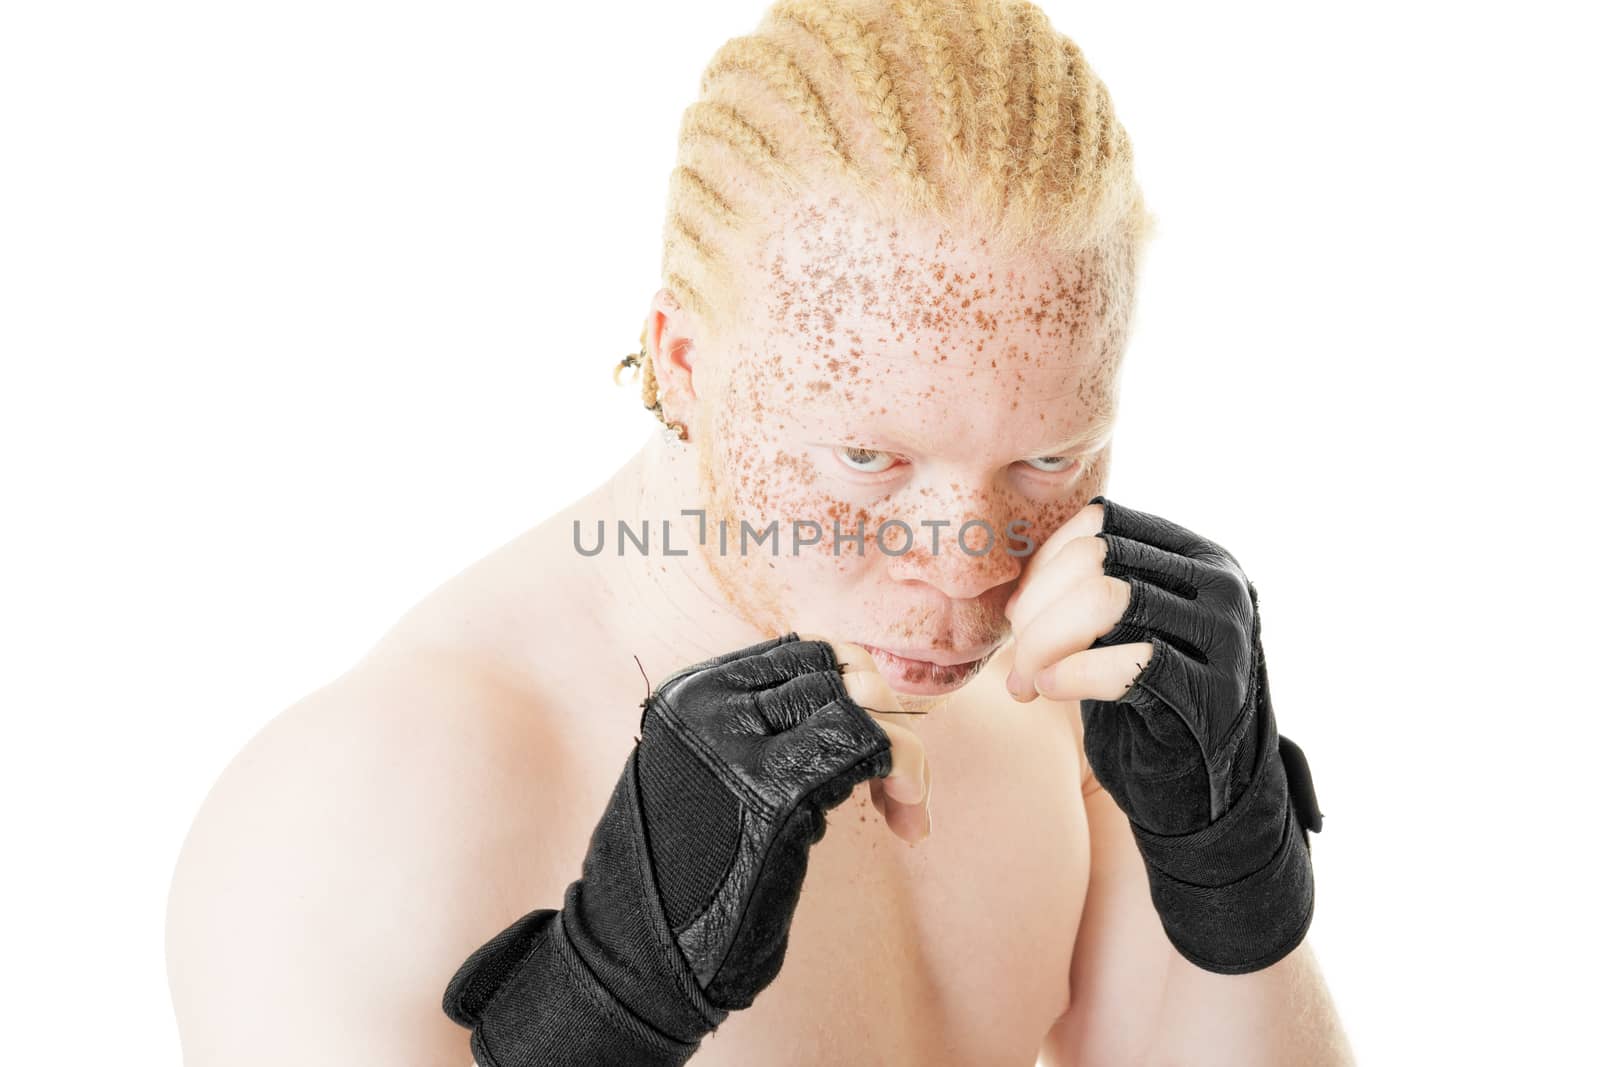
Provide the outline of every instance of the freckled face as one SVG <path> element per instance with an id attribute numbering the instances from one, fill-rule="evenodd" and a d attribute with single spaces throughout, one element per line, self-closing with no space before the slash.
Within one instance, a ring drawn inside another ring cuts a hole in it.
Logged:
<path id="1" fill-rule="evenodd" d="M 1124 334 L 1104 313 L 1106 276 L 1097 259 L 996 258 L 981 235 L 954 233 L 929 224 L 878 224 L 859 211 L 792 207 L 769 241 L 755 254 L 740 327 L 698 377 L 700 474 L 712 527 L 706 554 L 724 593 L 749 620 L 772 631 L 813 631 L 869 646 L 891 686 L 906 694 L 936 695 L 960 688 L 1010 632 L 1002 610 L 1029 557 L 1014 554 L 1037 546 L 1103 488 L 1108 471 L 1115 377 Z M 777 538 L 739 547 L 741 520 L 757 533 L 776 521 Z M 835 553 L 835 527 L 845 536 L 865 530 L 865 548 L 841 537 Z M 728 523 L 728 552 L 721 553 L 714 523 Z"/>

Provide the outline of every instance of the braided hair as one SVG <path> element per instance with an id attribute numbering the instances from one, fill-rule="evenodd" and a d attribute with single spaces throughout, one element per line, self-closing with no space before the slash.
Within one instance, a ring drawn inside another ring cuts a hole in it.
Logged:
<path id="1" fill-rule="evenodd" d="M 1040 8 L 1024 0 L 776 0 L 752 33 L 726 40 L 702 71 L 699 97 L 682 112 L 676 163 L 669 176 L 661 269 L 661 284 L 714 335 L 729 327 L 737 307 L 739 249 L 760 238 L 762 209 L 822 189 L 846 188 L 885 217 L 921 216 L 978 228 L 997 249 L 1097 254 L 1115 277 L 1105 281 L 1112 313 L 1130 314 L 1138 259 L 1155 226 L 1133 174 L 1133 152 L 1106 89 L 1074 42 L 1054 30 Z M 640 351 L 619 364 L 638 368 L 643 404 L 662 418 L 656 375 L 642 334 Z"/>

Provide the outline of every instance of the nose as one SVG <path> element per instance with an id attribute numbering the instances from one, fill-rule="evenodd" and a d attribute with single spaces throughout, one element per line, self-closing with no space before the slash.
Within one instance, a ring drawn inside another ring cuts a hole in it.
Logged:
<path id="1" fill-rule="evenodd" d="M 901 530 L 897 541 L 885 546 L 889 555 L 888 572 L 897 581 L 922 583 L 955 600 L 974 600 L 995 588 L 1015 581 L 1022 573 L 1022 559 L 1006 549 L 1021 550 L 1022 544 L 1008 537 L 1008 518 L 985 500 L 968 498 L 966 507 L 949 509 L 940 514 L 925 514 L 905 520 L 913 532 L 908 539 Z M 905 549 L 896 556 L 889 550 Z"/>

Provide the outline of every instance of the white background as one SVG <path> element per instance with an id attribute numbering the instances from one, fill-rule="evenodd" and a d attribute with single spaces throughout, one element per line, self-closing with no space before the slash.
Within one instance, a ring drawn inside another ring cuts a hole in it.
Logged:
<path id="1" fill-rule="evenodd" d="M 754 27 L 761 4 L 75 3 L 58 0 L 0 8 L 0 430 L 6 510 L 0 594 L 4 732 L 6 1062 L 179 1061 L 161 943 L 168 877 L 192 815 L 232 755 L 284 706 L 347 667 L 418 597 L 610 473 L 655 426 L 609 369 L 635 342 L 657 275 L 661 216 L 678 119 L 717 43 Z M 1580 4 L 1043 3 L 1110 87 L 1161 231 L 1151 251 L 1127 368 L 1110 495 L 1216 536 L 1259 584 L 1279 722 L 1311 755 L 1327 824 L 1315 843 L 1319 898 L 1312 939 L 1363 1064 L 1573 1062 L 1592 1039 L 1595 792 L 1595 389 L 1594 27 L 1574 23 Z"/>

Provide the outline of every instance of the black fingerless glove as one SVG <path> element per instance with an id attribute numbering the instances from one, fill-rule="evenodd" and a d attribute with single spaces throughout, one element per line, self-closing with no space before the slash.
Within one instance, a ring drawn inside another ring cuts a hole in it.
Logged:
<path id="1" fill-rule="evenodd" d="M 524 916 L 471 955 L 449 982 L 443 1010 L 472 1032 L 471 1049 L 481 1067 L 682 1065 L 730 1012 L 749 1006 L 780 970 L 811 847 L 824 835 L 827 815 L 861 781 L 889 773 L 890 739 L 847 693 L 831 645 L 790 634 L 677 671 L 644 700 L 640 735 L 591 840 L 580 878 L 568 885 L 561 910 L 539 909 Z"/>
<path id="2" fill-rule="evenodd" d="M 1303 940 L 1311 921 L 1315 898 L 1308 832 L 1322 829 L 1310 769 L 1299 747 L 1277 733 L 1262 645 L 1256 590 L 1230 552 L 1172 522 L 1096 497 L 1105 510 L 1100 536 L 1107 544 L 1104 573 L 1130 583 L 1131 601 L 1117 625 L 1089 647 L 1150 641 L 1155 653 L 1120 701 L 1081 700 L 1086 758 L 1100 783 L 1129 817 L 1134 838 L 1146 864 L 1153 902 L 1175 950 L 1200 968 L 1225 975 L 1257 971 L 1283 958 Z"/>

